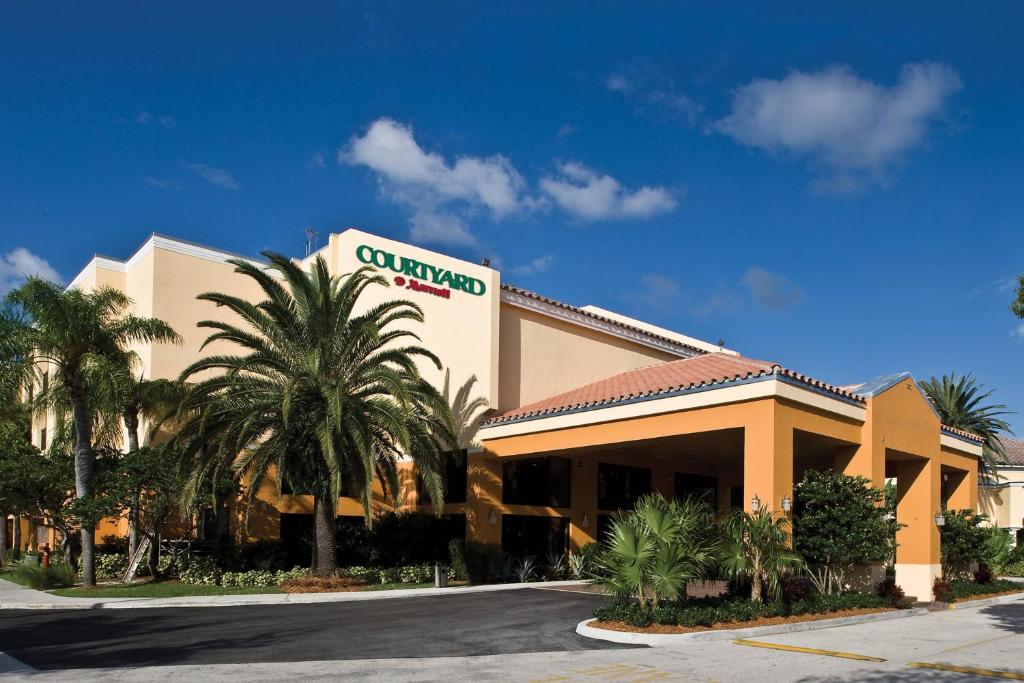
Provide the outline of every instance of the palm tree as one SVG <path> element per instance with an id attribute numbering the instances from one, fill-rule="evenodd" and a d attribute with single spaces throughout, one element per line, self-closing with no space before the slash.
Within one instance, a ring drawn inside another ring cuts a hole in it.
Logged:
<path id="1" fill-rule="evenodd" d="M 984 391 L 984 386 L 969 373 L 958 377 L 955 372 L 941 377 L 919 382 L 920 387 L 931 402 L 945 425 L 972 433 L 984 438 L 983 451 L 979 474 L 984 481 L 994 482 L 998 477 L 997 468 L 1005 457 L 1004 448 L 999 438 L 1000 433 L 1012 433 L 1008 423 L 1000 417 L 1012 414 L 1004 404 L 986 404 L 993 391 Z"/>
<path id="2" fill-rule="evenodd" d="M 92 502 L 96 459 L 93 447 L 93 424 L 95 409 L 88 379 L 90 369 L 98 363 L 115 361 L 133 343 L 158 342 L 178 342 L 179 338 L 171 327 L 161 320 L 137 316 L 126 312 L 133 303 L 124 293 L 107 287 L 88 292 L 74 288 L 66 290 L 51 282 L 32 277 L 27 282 L 7 295 L 3 322 L 0 327 L 0 374 L 7 389 L 34 385 L 52 369 L 54 382 L 65 392 L 70 405 L 74 430 L 75 490 L 77 499 Z M 83 586 L 95 586 L 94 533 L 96 521 L 86 519 L 81 526 Z"/>
<path id="3" fill-rule="evenodd" d="M 782 597 L 782 579 L 786 572 L 796 570 L 803 566 L 803 561 L 791 548 L 788 519 L 781 515 L 775 516 L 766 508 L 762 507 L 758 512 L 748 513 L 742 510 L 735 510 L 727 519 L 725 525 L 729 539 L 722 566 L 725 573 L 732 580 L 750 584 L 752 602 L 763 603 L 766 596 L 775 601 Z"/>
<path id="4" fill-rule="evenodd" d="M 344 490 L 361 499 L 367 520 L 371 519 L 374 481 L 379 481 L 386 495 L 398 500 L 398 459 L 409 455 L 422 474 L 437 511 L 443 507 L 443 452 L 455 441 L 451 415 L 441 394 L 420 377 L 415 363 L 421 359 L 441 367 L 435 355 L 418 345 L 418 336 L 394 325 L 423 322 L 422 310 L 410 301 L 394 300 L 356 312 L 368 287 L 389 286 L 386 280 L 365 267 L 344 278 L 332 277 L 323 258 L 316 258 L 309 273 L 283 256 L 265 251 L 270 266 L 267 270 L 244 261 L 233 261 L 236 271 L 256 281 L 266 298 L 258 305 L 226 294 L 208 293 L 198 297 L 232 311 L 245 325 L 207 320 L 198 325 L 214 330 L 203 346 L 222 340 L 234 344 L 241 353 L 213 355 L 196 362 L 183 372 L 182 381 L 195 381 L 179 412 L 185 421 L 180 433 L 183 472 L 190 474 L 183 501 L 188 508 L 204 484 L 229 472 L 248 484 L 247 497 L 251 503 L 264 480 L 312 494 L 314 502 L 314 573 L 327 576 L 336 570 L 335 540 L 337 501 Z"/>
<path id="5" fill-rule="evenodd" d="M 139 369 L 140 361 L 136 353 L 128 351 L 111 367 L 104 367 L 104 380 L 101 385 L 107 394 L 102 401 L 124 427 L 127 443 L 127 454 L 137 453 L 140 447 L 139 430 L 142 419 L 150 420 L 151 424 L 160 420 L 176 409 L 185 394 L 184 385 L 177 380 L 147 379 Z M 135 490 L 132 495 L 128 508 L 129 540 L 129 557 L 133 557 L 140 541 L 139 513 L 141 490 Z"/>

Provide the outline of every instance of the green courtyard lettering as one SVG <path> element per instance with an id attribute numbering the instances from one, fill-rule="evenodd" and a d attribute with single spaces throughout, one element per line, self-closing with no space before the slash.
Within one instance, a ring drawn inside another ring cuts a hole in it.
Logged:
<path id="1" fill-rule="evenodd" d="M 409 258 L 396 255 L 381 249 L 375 249 L 368 245 L 360 245 L 355 252 L 357 259 L 362 263 L 420 280 L 432 282 L 433 284 L 461 291 L 476 296 L 481 296 L 487 292 L 486 284 L 482 280 Z M 417 291 L 427 291 L 442 296 L 441 292 L 422 283 L 415 283 Z"/>

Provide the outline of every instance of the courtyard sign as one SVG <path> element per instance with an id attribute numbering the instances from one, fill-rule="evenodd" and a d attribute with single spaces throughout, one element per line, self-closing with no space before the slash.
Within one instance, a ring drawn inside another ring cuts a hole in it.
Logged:
<path id="1" fill-rule="evenodd" d="M 482 280 L 457 273 L 406 257 L 397 255 L 365 245 L 360 245 L 356 250 L 356 257 L 362 263 L 391 271 L 410 278 L 408 288 L 428 292 L 435 289 L 416 281 L 420 280 L 444 287 L 448 287 L 476 296 L 482 296 L 486 291 L 486 285 Z M 396 283 L 401 286 L 406 283 L 397 281 L 401 278 L 396 278 Z"/>

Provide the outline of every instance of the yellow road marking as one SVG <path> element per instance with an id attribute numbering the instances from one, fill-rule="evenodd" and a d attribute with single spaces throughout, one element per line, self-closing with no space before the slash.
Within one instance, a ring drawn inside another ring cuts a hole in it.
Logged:
<path id="1" fill-rule="evenodd" d="M 992 670 L 970 667 L 956 666 L 944 664 L 920 662 L 910 662 L 907 666 L 913 668 L 919 668 L 975 675 L 980 676 L 1014 680 L 1024 680 L 1024 674 L 1011 672 Z"/>
<path id="2" fill-rule="evenodd" d="M 999 637 L 980 640 L 942 650 L 942 653 L 947 653 L 954 652 L 989 643 L 1009 638 L 1017 637 L 1021 634 L 1008 634 L 1010 635 L 999 636 Z"/>
<path id="3" fill-rule="evenodd" d="M 885 662 L 885 658 L 881 658 L 851 653 L 811 648 L 771 643 L 742 639 L 733 641 L 735 644 L 794 652 L 812 654 L 863 661 L 878 662 Z"/>
<path id="4" fill-rule="evenodd" d="M 583 674 L 589 677 L 597 677 L 607 680 L 627 680 L 631 683 L 645 683 L 649 681 L 665 680 L 672 675 L 668 672 L 650 668 L 618 664 L 586 669 L 577 669 L 573 673 Z"/>

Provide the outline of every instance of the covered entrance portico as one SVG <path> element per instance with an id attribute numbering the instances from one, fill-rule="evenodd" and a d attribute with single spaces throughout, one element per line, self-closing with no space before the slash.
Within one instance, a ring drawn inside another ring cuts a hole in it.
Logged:
<path id="1" fill-rule="evenodd" d="M 706 496 L 720 513 L 737 506 L 750 511 L 754 501 L 777 514 L 785 514 L 782 501 L 793 498 L 793 487 L 807 469 L 831 468 L 867 478 L 881 488 L 887 476 L 895 476 L 899 488 L 897 520 L 906 525 L 898 537 L 897 580 L 909 594 L 928 600 L 939 560 L 938 533 L 934 518 L 940 504 L 943 476 L 957 484 L 949 500 L 950 507 L 970 507 L 975 504 L 979 446 L 970 437 L 944 429 L 910 377 L 865 388 L 866 393 L 830 386 L 772 364 L 739 357 L 712 354 L 625 373 L 489 420 L 481 432 L 484 450 L 470 457 L 466 531 L 472 540 L 502 545 L 503 516 L 534 516 L 565 519 L 568 547 L 575 550 L 598 539 L 609 515 L 630 505 L 642 493 Z M 520 477 L 517 461 L 530 462 L 540 458 L 563 460 L 554 469 L 567 479 L 557 484 L 568 494 L 524 504 L 510 495 L 506 477 Z"/>

